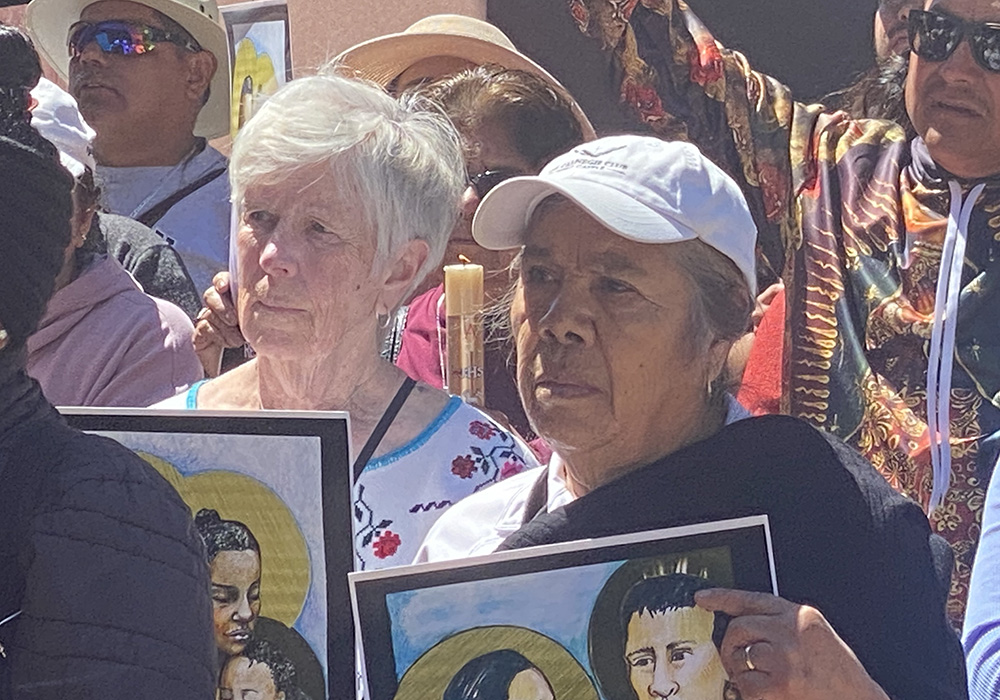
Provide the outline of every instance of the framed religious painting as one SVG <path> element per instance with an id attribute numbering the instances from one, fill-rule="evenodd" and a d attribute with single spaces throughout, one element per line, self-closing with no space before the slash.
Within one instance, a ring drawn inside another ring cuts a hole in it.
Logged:
<path id="1" fill-rule="evenodd" d="M 73 427 L 114 439 L 140 455 L 175 488 L 190 509 L 198 532 L 204 542 L 212 583 L 214 631 L 220 666 L 220 698 L 234 687 L 252 688 L 256 675 L 249 670 L 261 663 L 269 667 L 271 678 L 287 698 L 303 700 L 348 697 L 355 689 L 354 638 L 346 574 L 353 568 L 352 508 L 347 413 L 334 412 L 265 411 L 232 413 L 136 409 L 62 408 L 61 412 Z"/>
<path id="2" fill-rule="evenodd" d="M 767 517 L 754 517 L 527 549 L 456 561 L 350 574 L 350 586 L 363 657 L 363 672 L 370 700 L 473 700 L 480 688 L 507 689 L 505 697 L 536 700 L 618 700 L 625 698 L 677 695 L 694 700 L 724 700 L 735 695 L 718 653 L 727 617 L 694 606 L 694 593 L 704 588 L 724 587 L 778 594 Z"/>

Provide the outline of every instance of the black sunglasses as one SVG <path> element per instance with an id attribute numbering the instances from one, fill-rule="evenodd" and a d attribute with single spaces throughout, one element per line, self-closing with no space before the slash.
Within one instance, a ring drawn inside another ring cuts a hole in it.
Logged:
<path id="1" fill-rule="evenodd" d="M 964 37 L 968 38 L 971 52 L 978 65 L 991 72 L 1000 72 L 1000 23 L 978 23 L 965 21 L 942 13 L 919 10 L 911 10 L 907 17 L 910 48 L 918 56 L 923 59 L 936 62 L 944 61 L 954 53 Z"/>
<path id="2" fill-rule="evenodd" d="M 95 43 L 103 53 L 127 56 L 144 54 L 153 51 L 159 43 L 170 43 L 194 52 L 202 51 L 200 46 L 189 34 L 171 31 L 134 22 L 117 20 L 109 20 L 93 23 L 79 21 L 70 27 L 67 43 L 70 57 L 76 59 L 91 42 Z"/>
<path id="3" fill-rule="evenodd" d="M 518 171 L 510 169 L 498 169 L 496 170 L 489 170 L 473 175 L 469 175 L 469 182 L 475 190 L 479 199 L 483 199 L 487 194 L 491 190 L 505 180 L 524 174 Z"/>

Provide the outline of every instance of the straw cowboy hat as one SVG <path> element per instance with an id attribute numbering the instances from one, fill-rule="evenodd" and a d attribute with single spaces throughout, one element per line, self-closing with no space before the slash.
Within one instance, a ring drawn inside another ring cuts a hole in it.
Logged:
<path id="1" fill-rule="evenodd" d="M 217 69 L 211 81 L 209 99 L 200 111 L 194 130 L 195 135 L 208 138 L 214 138 L 228 133 L 230 116 L 230 62 L 226 30 L 215 0 L 135 0 L 140 3 L 169 17 L 190 33 L 203 49 L 212 53 L 217 61 Z M 32 0 L 27 7 L 25 18 L 28 29 L 40 54 L 57 71 L 61 78 L 68 79 L 69 59 L 67 47 L 67 37 L 70 26 L 79 19 L 83 10 L 98 0 Z"/>
<path id="2" fill-rule="evenodd" d="M 493 64 L 536 74 L 558 90 L 570 100 L 574 113 L 583 128 L 584 137 L 589 140 L 596 137 L 593 126 L 574 99 L 555 77 L 538 64 L 520 52 L 503 32 L 491 24 L 468 16 L 448 14 L 428 16 L 413 24 L 402 32 L 374 38 L 351 47 L 337 56 L 334 61 L 347 68 L 351 74 L 387 87 L 409 67 L 424 59 L 435 57 L 452 57 L 462 59 L 476 65 Z"/>

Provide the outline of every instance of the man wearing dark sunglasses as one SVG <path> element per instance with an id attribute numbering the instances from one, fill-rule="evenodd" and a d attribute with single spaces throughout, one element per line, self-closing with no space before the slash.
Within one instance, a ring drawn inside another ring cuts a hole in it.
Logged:
<path id="1" fill-rule="evenodd" d="M 229 80 L 227 39 L 215 0 L 100 0 L 34 0 L 29 4 L 26 20 L 40 52 L 67 80 L 86 121 L 95 129 L 94 151 L 104 210 L 136 219 L 154 229 L 178 251 L 199 290 L 208 286 L 214 274 L 228 265 L 229 201 L 226 158 L 205 141 L 229 132 Z"/>
<path id="2" fill-rule="evenodd" d="M 580 30 L 605 51 L 635 122 L 668 138 L 680 130 L 740 181 L 758 225 L 761 261 L 785 279 L 786 305 L 783 354 L 775 358 L 782 381 L 782 408 L 845 439 L 866 455 L 896 489 L 918 501 L 929 515 L 932 528 L 952 544 L 956 562 L 945 603 L 952 627 L 960 627 L 983 513 L 984 488 L 994 470 L 1000 449 L 1000 4 L 995 0 L 927 0 L 906 12 L 908 71 L 904 91 L 913 137 L 892 121 L 860 119 L 816 105 L 798 104 L 785 85 L 753 71 L 743 56 L 719 46 L 701 20 L 680 0 L 628 3 L 611 0 L 570 0 L 570 12 Z M 879 626 L 900 625 L 911 641 L 885 655 L 864 643 L 868 631 L 828 618 L 890 698 L 965 698 L 961 651 L 953 641 L 938 637 L 933 655 L 921 647 L 931 629 L 940 629 L 945 610 L 913 609 L 908 619 L 879 619 Z M 787 698 L 788 677 L 776 672 L 761 695 L 774 700 Z M 905 3 L 885 3 L 889 19 L 901 18 Z"/>

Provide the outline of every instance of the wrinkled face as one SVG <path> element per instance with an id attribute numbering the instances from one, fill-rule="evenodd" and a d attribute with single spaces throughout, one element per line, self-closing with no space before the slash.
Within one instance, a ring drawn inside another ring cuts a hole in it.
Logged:
<path id="1" fill-rule="evenodd" d="M 530 668 L 515 675 L 508 687 L 507 696 L 508 700 L 554 700 L 554 695 L 544 675 L 538 669 Z"/>
<path id="2" fill-rule="evenodd" d="M 191 61 L 193 54 L 171 43 L 159 43 L 150 53 L 126 56 L 102 53 L 95 42 L 91 42 L 69 65 L 69 91 L 77 99 L 82 116 L 102 137 L 113 136 L 116 128 L 144 124 L 154 133 L 161 120 L 173 118 L 178 115 L 188 116 L 197 106 L 192 106 Z M 103 0 L 86 7 L 81 14 L 80 20 L 91 22 L 110 20 L 132 21 L 163 29 L 162 21 L 153 10 L 143 5 L 123 0 Z"/>
<path id="3" fill-rule="evenodd" d="M 974 61 L 968 40 L 964 38 L 953 54 L 944 61 L 936 62 L 923 59 L 911 54 L 905 94 L 907 110 L 917 133 L 922 136 L 934 161 L 956 176 L 970 178 L 983 177 L 1000 172 L 1000 74 L 987 71 Z M 929 0 L 926 9 L 950 14 L 958 18 L 973 22 L 1000 21 L 1000 8 L 988 0 Z"/>
<path id="4" fill-rule="evenodd" d="M 252 663 L 246 657 L 238 656 L 232 658 L 225 666 L 220 677 L 219 694 L 219 700 L 284 700 L 285 692 L 278 692 L 275 686 L 270 668 L 263 663 Z"/>
<path id="5" fill-rule="evenodd" d="M 692 293 L 688 279 L 674 261 L 680 243 L 661 245 L 636 243 L 614 234 L 568 200 L 549 200 L 536 210 L 526 235 L 518 287 L 511 312 L 517 348 L 518 384 L 525 410 L 536 430 L 566 458 L 572 453 L 614 454 L 619 461 L 611 467 L 647 463 L 675 449 L 677 436 L 691 433 L 691 426 L 703 423 L 709 383 L 720 371 L 728 346 L 697 352 L 688 332 Z"/>
<path id="6" fill-rule="evenodd" d="M 372 272 L 376 249 L 376 233 L 368 224 L 357 198 L 344 187 L 336 187 L 336 178 L 318 166 L 303 168 L 277 185 L 250 186 L 244 194 L 243 211 L 237 235 L 238 257 L 238 315 L 245 337 L 259 355 L 292 358 L 307 356 L 324 357 L 346 336 L 360 328 L 373 339 L 379 290 Z"/>
<path id="7" fill-rule="evenodd" d="M 718 652 L 711 638 L 714 619 L 713 613 L 696 607 L 686 607 L 655 613 L 644 611 L 633 615 L 629 621 L 624 655 L 631 685 L 639 700 L 656 700 L 669 697 L 675 700 L 714 700 L 723 698 L 727 677 Z"/>
<path id="8" fill-rule="evenodd" d="M 874 47 L 878 58 L 882 59 L 892 55 L 903 55 L 909 50 L 906 18 L 909 9 L 921 9 L 924 0 L 881 0 L 874 21 Z"/>
<path id="9" fill-rule="evenodd" d="M 261 570 L 259 554 L 251 550 L 219 551 L 210 566 L 211 586 L 213 605 L 214 634 L 218 649 L 228 657 L 242 652 L 249 640 L 260 611 L 260 582 Z"/>

